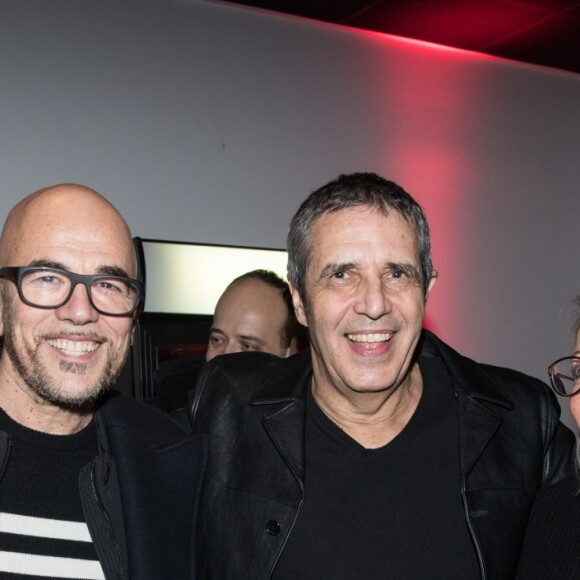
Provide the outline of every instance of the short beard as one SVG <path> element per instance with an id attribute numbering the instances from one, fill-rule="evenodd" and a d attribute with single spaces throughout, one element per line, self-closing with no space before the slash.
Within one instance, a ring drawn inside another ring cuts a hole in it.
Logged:
<path id="1" fill-rule="evenodd" d="M 109 354 L 100 375 L 96 381 L 78 393 L 70 393 L 62 392 L 58 383 L 51 378 L 46 371 L 38 355 L 38 345 L 47 337 L 38 337 L 35 342 L 36 346 L 35 350 L 19 352 L 13 341 L 14 331 L 14 318 L 12 305 L 5 295 L 3 316 L 4 332 L 4 343 L 3 348 L 11 361 L 14 368 L 29 388 L 46 401 L 52 404 L 66 408 L 74 408 L 83 407 L 94 401 L 108 389 L 120 373 L 123 365 L 119 364 L 117 369 L 114 369 L 113 364 L 115 356 L 111 350 L 111 343 L 105 340 L 104 344 L 109 344 Z M 66 373 L 81 375 L 86 374 L 88 365 L 84 363 L 80 363 L 61 361 L 59 368 Z"/>

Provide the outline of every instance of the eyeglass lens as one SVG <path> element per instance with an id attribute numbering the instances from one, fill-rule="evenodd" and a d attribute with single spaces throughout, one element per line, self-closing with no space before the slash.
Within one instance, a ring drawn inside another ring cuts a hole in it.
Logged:
<path id="1" fill-rule="evenodd" d="M 563 394 L 570 395 L 575 393 L 580 390 L 580 358 L 572 357 L 568 357 L 557 362 L 552 368 L 552 380 L 557 391 Z"/>
<path id="2" fill-rule="evenodd" d="M 57 270 L 43 269 L 27 271 L 22 277 L 21 286 L 23 297 L 32 304 L 44 307 L 56 307 L 65 303 L 68 299 L 71 292 L 72 280 L 66 273 Z M 125 280 L 112 277 L 97 277 L 89 282 L 90 296 L 95 307 L 104 312 L 114 314 L 120 314 L 130 312 L 134 307 L 138 298 L 138 292 L 136 286 Z"/>

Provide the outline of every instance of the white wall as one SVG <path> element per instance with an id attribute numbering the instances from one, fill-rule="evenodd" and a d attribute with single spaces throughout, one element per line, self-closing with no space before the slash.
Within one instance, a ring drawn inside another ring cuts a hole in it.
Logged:
<path id="1" fill-rule="evenodd" d="M 60 181 L 83 182 L 109 196 L 129 221 L 135 235 L 151 238 L 282 248 L 290 218 L 306 194 L 342 172 L 371 169 L 397 181 L 419 200 L 431 221 L 435 261 L 441 275 L 428 309 L 429 325 L 460 351 L 485 361 L 512 366 L 545 379 L 546 364 L 569 351 L 566 304 L 580 289 L 580 261 L 575 256 L 580 220 L 580 76 L 407 41 L 391 37 L 204 1 L 3 0 L 0 6 L 0 217 L 27 192 Z"/>

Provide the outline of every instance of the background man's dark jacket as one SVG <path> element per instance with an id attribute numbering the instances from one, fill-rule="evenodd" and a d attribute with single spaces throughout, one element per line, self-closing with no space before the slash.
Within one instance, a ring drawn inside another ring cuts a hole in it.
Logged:
<path id="1" fill-rule="evenodd" d="M 195 579 L 195 526 L 206 453 L 206 437 L 194 437 L 180 425 L 162 412 L 111 391 L 100 400 L 94 416 L 98 435 L 99 454 L 94 461 L 81 471 L 79 485 L 83 510 L 106 580 L 191 580 Z M 1 475 L 10 459 L 10 435 L 0 431 L 0 494 L 2 489 Z"/>
<path id="2" fill-rule="evenodd" d="M 208 467 L 202 495 L 197 546 L 199 572 L 204 580 L 267 580 L 270 576 L 301 509 L 304 493 L 304 431 L 306 411 L 306 393 L 312 373 L 309 351 L 283 360 L 256 352 L 218 357 L 206 366 L 190 399 L 189 414 L 193 431 L 209 435 Z M 443 361 L 450 375 L 457 403 L 462 494 L 468 527 L 479 559 L 482 580 L 513 579 L 530 509 L 539 486 L 552 483 L 572 473 L 573 435 L 559 420 L 559 408 L 554 396 L 543 382 L 512 370 L 479 364 L 460 355 L 430 333 L 424 331 L 419 349 L 419 356 L 437 356 Z"/>

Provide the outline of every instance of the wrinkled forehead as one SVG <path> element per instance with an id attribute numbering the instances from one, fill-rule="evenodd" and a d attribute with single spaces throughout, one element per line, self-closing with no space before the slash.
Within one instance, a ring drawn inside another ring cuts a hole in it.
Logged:
<path id="1" fill-rule="evenodd" d="M 363 239 L 376 240 L 377 243 L 383 241 L 384 232 L 393 230 L 405 234 L 403 244 L 414 256 L 418 257 L 419 253 L 416 227 L 406 217 L 394 208 L 382 208 L 369 205 L 359 205 L 325 212 L 314 221 L 310 229 L 309 242 L 309 258 L 316 258 L 320 249 L 339 242 L 349 241 L 349 236 L 354 240 L 359 238 Z"/>
<path id="2" fill-rule="evenodd" d="M 130 232 L 126 224 L 113 206 L 99 196 L 67 191 L 60 195 L 55 194 L 40 196 L 16 208 L 9 214 L 0 241 L 0 265 L 22 266 L 42 261 L 57 263 L 72 270 L 81 268 L 86 271 L 106 267 L 120 268 L 133 277 L 136 273 L 136 260 Z"/>

